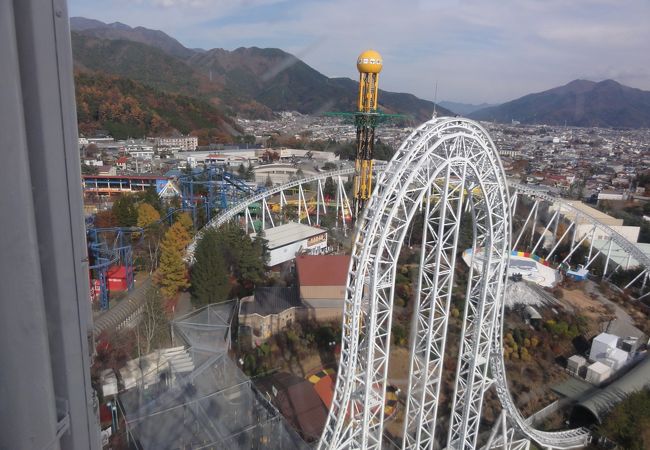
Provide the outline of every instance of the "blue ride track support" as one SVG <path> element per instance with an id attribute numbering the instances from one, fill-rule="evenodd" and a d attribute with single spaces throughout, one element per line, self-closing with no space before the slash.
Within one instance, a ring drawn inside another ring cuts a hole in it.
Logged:
<path id="1" fill-rule="evenodd" d="M 99 304 L 101 310 L 107 310 L 109 307 L 109 293 L 107 283 L 107 270 L 111 263 L 111 258 L 107 257 L 108 253 L 104 246 L 99 242 L 97 232 L 92 228 L 88 230 L 90 245 L 89 245 L 93 258 L 94 264 L 88 268 L 90 272 L 95 272 L 95 279 L 97 279 L 99 283 Z"/>
<path id="2" fill-rule="evenodd" d="M 100 309 L 105 310 L 109 309 L 109 300 L 110 294 L 107 283 L 107 272 L 109 267 L 116 263 L 121 263 L 125 268 L 125 277 L 128 290 L 132 290 L 134 286 L 134 267 L 132 247 L 133 243 L 131 238 L 127 243 L 124 238 L 126 234 L 138 233 L 141 243 L 144 233 L 144 229 L 140 227 L 113 227 L 109 228 L 90 228 L 86 230 L 89 235 L 90 249 L 93 254 L 94 264 L 88 269 L 96 271 L 100 289 L 99 296 Z M 106 239 L 100 236 L 111 233 L 114 237 L 112 246 L 109 245 Z"/>
<path id="3" fill-rule="evenodd" d="M 173 224 L 174 214 L 178 212 L 190 212 L 192 217 L 193 223 L 193 227 L 196 231 L 197 227 L 196 218 L 196 205 L 191 205 L 186 207 L 183 206 L 179 208 L 168 208 L 167 215 L 163 217 L 154 223 L 159 224 L 167 221 L 170 226 Z"/>
<path id="4" fill-rule="evenodd" d="M 207 198 L 201 197 L 202 204 L 206 209 L 206 216 L 207 220 L 211 220 L 213 209 L 217 208 L 223 210 L 233 203 L 238 201 L 242 198 L 253 194 L 259 192 L 260 187 L 252 187 L 242 179 L 232 173 L 228 172 L 222 167 L 212 164 L 205 167 L 203 171 L 199 173 L 195 172 L 191 174 L 178 177 L 178 180 L 181 185 L 181 191 L 182 201 L 184 205 L 194 204 L 198 206 L 199 199 L 195 198 L 195 193 L 194 184 L 207 185 Z"/>

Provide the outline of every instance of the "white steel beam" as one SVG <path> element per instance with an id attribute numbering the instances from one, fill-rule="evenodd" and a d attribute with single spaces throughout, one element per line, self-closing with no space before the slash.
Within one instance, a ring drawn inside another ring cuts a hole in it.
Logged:
<path id="1" fill-rule="evenodd" d="M 513 250 L 516 250 L 520 240 L 523 235 L 524 234 L 531 217 L 536 212 L 538 205 L 539 201 L 537 200 L 536 199 L 522 227 L 521 231 L 518 236 L 513 246 L 512 247 Z"/>

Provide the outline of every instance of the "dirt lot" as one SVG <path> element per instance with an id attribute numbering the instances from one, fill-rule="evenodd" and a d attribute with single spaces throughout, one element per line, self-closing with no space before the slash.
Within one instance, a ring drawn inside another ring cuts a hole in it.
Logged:
<path id="1" fill-rule="evenodd" d="M 611 310 L 607 308 L 604 304 L 593 298 L 583 290 L 582 286 L 574 286 L 569 288 L 561 288 L 562 293 L 562 297 L 559 301 L 566 304 L 575 311 L 576 314 L 584 315 L 588 318 L 590 323 L 592 322 L 596 324 L 608 319 L 612 314 Z M 589 330 L 595 332 L 598 330 Z"/>
<path id="2" fill-rule="evenodd" d="M 303 378 L 327 365 L 321 359 L 320 355 L 316 352 L 312 352 L 302 359 L 294 358 L 288 359 L 280 358 L 276 360 L 277 364 L 276 368 L 280 371 L 287 371 Z"/>
<path id="3" fill-rule="evenodd" d="M 615 319 L 631 326 L 639 327 L 642 332 L 650 329 L 648 315 L 637 307 L 634 302 L 624 298 L 624 296 L 592 281 L 574 283 L 561 287 L 562 297 L 559 301 L 570 308 L 574 309 L 576 313 L 587 317 L 590 323 L 597 326 L 590 326 L 590 332 L 593 336 L 603 330 L 600 324 Z"/>
<path id="4" fill-rule="evenodd" d="M 408 376 L 410 360 L 409 355 L 409 349 L 402 346 L 391 345 L 390 358 L 388 383 L 397 387 L 402 391 L 401 399 L 404 392 L 408 391 Z M 401 437 L 403 433 L 403 429 L 404 411 L 405 405 L 400 402 L 397 414 L 385 423 L 385 428 L 390 436 Z"/>

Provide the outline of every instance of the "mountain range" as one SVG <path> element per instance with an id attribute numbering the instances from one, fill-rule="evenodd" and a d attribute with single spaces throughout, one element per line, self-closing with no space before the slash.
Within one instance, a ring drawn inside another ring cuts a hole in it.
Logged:
<path id="1" fill-rule="evenodd" d="M 208 102 L 229 115 L 235 114 L 250 118 L 271 118 L 274 111 L 291 110 L 311 114 L 333 111 L 354 111 L 356 106 L 358 83 L 348 78 L 330 78 L 320 73 L 291 54 L 275 48 L 241 48 L 231 51 L 217 48 L 208 50 L 187 48 L 163 32 L 140 27 L 133 28 L 119 22 L 108 24 L 92 19 L 73 17 L 71 22 L 73 53 L 76 68 L 81 72 L 109 74 L 130 79 L 164 91 L 199 98 Z M 409 94 L 379 91 L 379 105 L 382 112 L 408 115 L 417 123 L 430 118 L 434 108 L 434 103 Z M 438 105 L 438 114 L 451 115 L 450 111 Z M 357 72 L 352 61 L 351 72 Z"/>
<path id="2" fill-rule="evenodd" d="M 538 93 L 530 94 L 509 102 L 470 113 L 469 117 L 473 119 L 506 123 L 513 121 L 529 124 L 566 125 L 570 126 L 591 127 L 650 128 L 650 92 L 625 86 L 613 80 L 606 80 L 599 82 L 584 80 L 574 80 L 568 84 Z"/>
<path id="3" fill-rule="evenodd" d="M 437 104 L 460 115 L 466 116 L 478 110 L 495 106 L 498 106 L 495 104 L 490 104 L 486 103 L 478 104 L 473 104 L 457 102 L 449 101 L 441 101 Z"/>
<path id="4" fill-rule="evenodd" d="M 73 55 L 77 73 L 105 75 L 126 79 L 180 98 L 194 98 L 214 109 L 213 116 L 223 115 L 222 123 L 232 123 L 231 116 L 271 119 L 275 111 L 290 110 L 311 114 L 333 111 L 355 111 L 358 82 L 348 78 L 330 78 L 317 71 L 296 57 L 280 49 L 249 47 L 230 51 L 217 48 L 208 50 L 187 48 L 175 39 L 161 31 L 129 26 L 118 22 L 109 24 L 91 19 L 74 16 L 71 20 Z M 579 126 L 622 127 L 650 127 L 650 92 L 628 87 L 611 80 L 600 81 L 574 80 L 566 85 L 526 96 L 498 105 L 478 105 L 441 101 L 436 107 L 438 115 L 466 115 L 473 119 L 508 123 L 514 120 L 522 123 Z M 434 108 L 433 102 L 405 93 L 379 91 L 380 108 L 383 112 L 406 114 L 417 124 L 430 118 Z M 170 125 L 173 120 L 163 117 Z M 234 129 L 229 125 L 223 132 Z M 351 63 L 351 73 L 356 71 Z"/>

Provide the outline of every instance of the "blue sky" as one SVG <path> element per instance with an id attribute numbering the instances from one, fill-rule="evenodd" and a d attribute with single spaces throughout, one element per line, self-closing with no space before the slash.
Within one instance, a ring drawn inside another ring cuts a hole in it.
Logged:
<path id="1" fill-rule="evenodd" d="M 162 30 L 188 47 L 232 49 L 243 46 L 277 47 L 294 54 L 325 75 L 356 78 L 355 58 L 365 48 L 374 48 L 382 54 L 384 63 L 379 85 L 386 90 L 411 93 L 433 100 L 434 86 L 438 82 L 438 99 L 477 103 L 506 101 L 531 92 L 537 92 L 581 78 L 599 81 L 608 77 L 633 87 L 650 90 L 650 0 L 376 0 L 240 0 L 69 0 L 69 15 Z"/>

